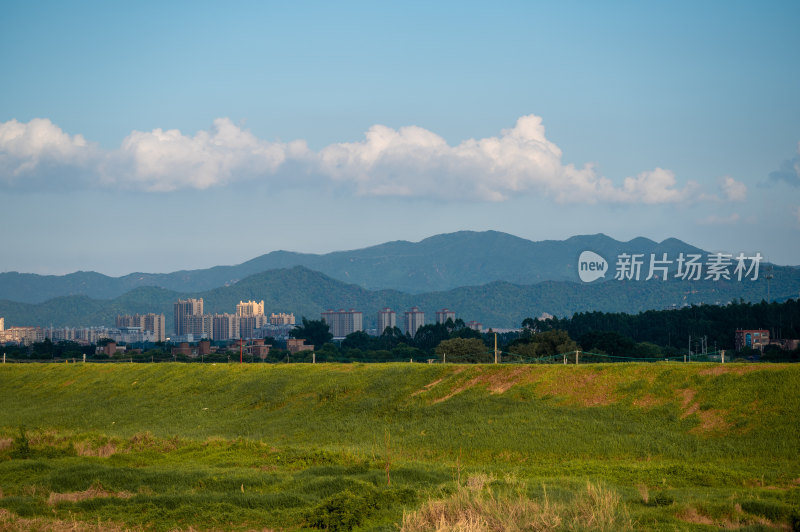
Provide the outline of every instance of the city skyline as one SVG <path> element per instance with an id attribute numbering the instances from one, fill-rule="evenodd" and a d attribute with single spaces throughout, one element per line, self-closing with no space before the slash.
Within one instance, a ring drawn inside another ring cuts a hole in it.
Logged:
<path id="1" fill-rule="evenodd" d="M 59 275 L 84 269 L 115 276 L 136 272 L 160 273 L 238 263 L 277 249 L 313 253 L 358 249 L 394 240 L 416 241 L 446 232 L 498 230 L 539 242 L 602 232 L 623 242 L 641 236 L 657 241 L 673 237 L 707 250 L 737 252 L 754 241 L 766 262 L 800 265 L 800 187 L 800 74 L 794 66 L 800 43 L 800 4 L 740 2 L 649 4 L 575 2 L 567 5 L 532 2 L 377 5 L 369 3 L 278 5 L 244 2 L 229 6 L 187 3 L 119 5 L 91 2 L 78 4 L 10 2 L 0 7 L 0 67 L 8 81 L 0 99 L 0 223 L 5 228 L 0 270 Z"/>

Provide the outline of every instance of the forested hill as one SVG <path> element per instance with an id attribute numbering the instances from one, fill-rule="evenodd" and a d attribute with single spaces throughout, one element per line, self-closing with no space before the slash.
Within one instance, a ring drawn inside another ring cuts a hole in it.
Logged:
<path id="1" fill-rule="evenodd" d="M 6 326 L 68 326 L 113 325 L 117 314 L 157 312 L 166 315 L 168 331 L 172 331 L 173 304 L 178 298 L 203 297 L 207 313 L 234 312 L 236 303 L 242 300 L 264 300 L 266 312 L 293 312 L 298 318 L 306 316 L 317 320 L 325 309 L 353 308 L 363 312 L 365 328 L 375 327 L 377 310 L 387 306 L 395 310 L 400 321 L 405 310 L 417 305 L 424 311 L 428 322 L 433 322 L 435 311 L 447 307 L 465 321 L 477 320 L 485 326 L 505 328 L 519 327 L 525 318 L 538 316 L 545 312 L 561 317 L 584 311 L 621 312 L 632 313 L 653 309 L 677 308 L 697 304 L 723 304 L 740 300 L 758 302 L 766 297 L 766 282 L 762 279 L 755 281 L 710 281 L 692 282 L 676 280 L 664 281 L 612 281 L 588 284 L 560 281 L 551 281 L 529 285 L 520 285 L 504 282 L 419 294 L 410 294 L 392 290 L 368 290 L 353 284 L 347 284 L 301 266 L 259 273 L 229 286 L 198 292 L 179 292 L 153 287 L 138 288 L 113 299 L 101 300 L 80 296 L 59 297 L 36 305 L 0 300 L 0 316 L 4 316 Z M 771 289 L 773 298 L 784 299 L 797 296 L 800 291 L 800 277 L 776 270 Z"/>
<path id="2" fill-rule="evenodd" d="M 705 253 L 699 249 L 676 239 L 667 239 L 660 243 L 644 238 L 621 242 L 602 234 L 571 237 L 566 240 L 532 241 L 496 231 L 477 232 L 463 231 L 434 236 L 418 242 L 396 241 L 356 250 L 335 252 L 321 255 L 276 251 L 258 257 L 238 265 L 163 273 L 134 273 L 121 277 L 110 277 L 94 272 L 77 272 L 61 276 L 46 276 L 13 272 L 0 273 L 0 299 L 31 303 L 39 303 L 58 296 L 83 295 L 98 299 L 112 299 L 138 287 L 155 286 L 179 292 L 195 293 L 232 284 L 249 276 L 270 270 L 302 266 L 321 272 L 332 278 L 372 290 L 391 289 L 409 293 L 424 293 L 485 284 L 497 281 L 526 285 L 547 281 L 577 281 L 577 260 L 582 251 L 591 250 L 607 258 L 611 264 L 618 253 L 667 254 L 674 258 L 679 253 Z"/>

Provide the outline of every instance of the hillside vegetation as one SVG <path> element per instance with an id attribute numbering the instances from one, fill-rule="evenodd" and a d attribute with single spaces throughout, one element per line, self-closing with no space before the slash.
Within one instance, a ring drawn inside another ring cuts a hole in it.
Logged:
<path id="1" fill-rule="evenodd" d="M 0 526 L 24 528 L 75 519 L 86 524 L 102 522 L 104 528 L 133 526 L 155 529 L 303 528 L 428 530 L 431 523 L 470 518 L 506 529 L 545 518 L 554 526 L 527 529 L 596 528 L 639 529 L 716 526 L 789 526 L 800 504 L 800 430 L 800 367 L 791 365 L 699 364 L 670 363 L 573 366 L 378 364 L 215 365 L 139 364 L 93 365 L 0 365 Z M 512 513 L 524 522 L 504 522 Z"/>
<path id="2" fill-rule="evenodd" d="M 173 305 L 178 298 L 202 297 L 206 313 L 233 312 L 239 300 L 264 300 L 266 312 L 293 312 L 299 319 L 302 315 L 316 320 L 325 309 L 354 308 L 363 312 L 365 327 L 375 327 L 377 311 L 388 305 L 400 314 L 415 305 L 421 308 L 431 320 L 436 310 L 451 308 L 465 321 L 476 320 L 487 326 L 505 328 L 518 327 L 524 319 L 538 316 L 545 312 L 558 316 L 571 316 L 574 312 L 590 311 L 635 313 L 652 309 L 674 308 L 703 303 L 723 305 L 738 300 L 759 302 L 766 297 L 766 282 L 761 278 L 757 281 L 700 281 L 689 283 L 680 280 L 660 281 L 610 281 L 587 284 L 549 281 L 530 285 L 517 285 L 506 282 L 495 282 L 479 286 L 466 286 L 447 291 L 412 294 L 388 290 L 373 291 L 332 279 L 321 273 L 300 266 L 289 269 L 266 271 L 246 278 L 234 284 L 202 292 L 186 293 L 151 287 L 140 287 L 112 300 L 96 300 L 83 296 L 64 296 L 36 304 L 21 303 L 0 299 L 0 316 L 4 317 L 6 326 L 66 326 L 113 325 L 116 315 L 153 312 L 165 314 L 167 330 L 172 331 Z M 800 269 L 785 268 L 775 271 L 772 287 L 773 300 L 795 297 L 800 289 Z"/>

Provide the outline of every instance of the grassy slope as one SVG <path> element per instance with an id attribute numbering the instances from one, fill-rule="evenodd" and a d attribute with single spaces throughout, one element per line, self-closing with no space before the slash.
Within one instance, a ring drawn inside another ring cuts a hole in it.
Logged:
<path id="1" fill-rule="evenodd" d="M 325 483 L 325 479 L 379 485 L 387 453 L 397 476 L 395 499 L 377 514 L 396 521 L 398 509 L 442 488 L 462 470 L 487 473 L 499 479 L 511 473 L 536 486 L 548 481 L 568 491 L 588 479 L 610 483 L 634 500 L 636 484 L 669 490 L 686 511 L 729 514 L 714 501 L 721 497 L 760 497 L 759 486 L 768 485 L 775 520 L 788 519 L 787 508 L 800 504 L 798 450 L 800 443 L 800 366 L 683 364 L 555 366 L 355 365 L 93 365 L 0 365 L 0 434 L 11 438 L 23 424 L 54 449 L 111 442 L 125 451 L 104 459 L 41 454 L 35 461 L 0 461 L 0 489 L 22 497 L 23 477 L 49 491 L 81 491 L 99 482 L 104 487 L 142 494 L 142 487 L 159 492 L 159 471 L 171 471 L 174 486 L 184 486 L 197 496 L 197 482 L 210 482 L 227 463 L 225 487 L 210 491 L 223 495 L 235 487 L 255 486 L 262 495 L 298 491 L 296 503 L 278 503 L 269 515 L 234 513 L 230 519 L 289 526 L 308 520 L 302 512 L 293 514 L 286 508 L 312 506 L 338 490 L 331 488 L 316 491 L 302 482 Z M 83 510 L 87 516 L 161 528 L 195 522 L 210 523 L 221 510 L 205 499 L 192 515 L 176 514 L 162 522 L 143 510 Z M 639 523 L 672 523 L 675 511 L 640 508 Z M 72 466 L 79 481 L 64 483 L 56 473 Z M 16 511 L 37 499 L 31 494 L 28 501 L 0 504 Z M 312 473 L 325 464 L 334 468 L 329 475 Z M 152 441 L 161 453 L 140 445 L 142 441 Z M 355 464 L 364 469 L 347 473 Z"/>

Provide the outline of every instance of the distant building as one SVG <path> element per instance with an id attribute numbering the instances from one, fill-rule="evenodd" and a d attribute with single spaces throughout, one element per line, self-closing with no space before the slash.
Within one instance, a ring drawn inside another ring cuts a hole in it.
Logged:
<path id="1" fill-rule="evenodd" d="M 287 341 L 287 350 L 293 354 L 301 351 L 314 350 L 315 345 L 305 344 L 305 339 L 289 338 Z"/>
<path id="2" fill-rule="evenodd" d="M 481 332 L 482 328 L 482 324 L 480 322 L 474 321 L 470 321 L 465 324 L 468 328 Z"/>
<path id="3" fill-rule="evenodd" d="M 139 328 L 144 332 L 151 332 L 155 342 L 162 342 L 166 340 L 165 317 L 163 314 L 159 314 L 149 313 L 151 314 L 118 315 L 116 318 L 116 328 L 131 327 Z"/>
<path id="4" fill-rule="evenodd" d="M 341 309 L 337 311 L 331 310 L 322 313 L 322 319 L 329 326 L 330 331 L 334 338 L 343 338 L 354 332 L 363 330 L 363 317 L 362 313 L 353 309 L 347 310 Z"/>
<path id="5" fill-rule="evenodd" d="M 770 341 L 770 345 L 774 345 L 778 347 L 783 350 L 790 351 L 797 349 L 800 344 L 800 339 L 774 339 Z"/>
<path id="6" fill-rule="evenodd" d="M 390 308 L 386 307 L 378 312 L 378 327 L 377 332 L 379 336 L 388 328 L 392 328 L 396 327 L 396 313 Z"/>
<path id="7" fill-rule="evenodd" d="M 191 335 L 195 338 L 213 338 L 213 315 L 208 315 L 201 314 L 197 315 L 188 315 L 183 318 L 185 326 L 185 335 Z"/>
<path id="8" fill-rule="evenodd" d="M 244 302 L 240 301 L 236 307 L 236 315 L 241 317 L 242 316 L 264 316 L 264 302 L 263 300 L 259 302 L 252 301 Z"/>
<path id="9" fill-rule="evenodd" d="M 44 329 L 37 327 L 11 327 L 0 332 L 0 343 L 12 343 L 22 345 L 31 345 L 35 342 L 40 342 L 44 340 L 45 336 Z"/>
<path id="10" fill-rule="evenodd" d="M 102 348 L 102 353 L 110 357 L 117 353 L 118 348 L 116 342 L 111 341 L 111 342 L 106 343 Z"/>
<path id="11" fill-rule="evenodd" d="M 734 336 L 736 350 L 740 350 L 746 347 L 763 351 L 764 347 L 769 344 L 769 331 L 764 329 L 759 330 L 736 330 Z"/>
<path id="12" fill-rule="evenodd" d="M 425 320 L 424 313 L 418 307 L 414 306 L 408 311 L 404 313 L 404 332 L 412 337 L 416 334 L 417 330 L 423 326 Z"/>
<path id="13" fill-rule="evenodd" d="M 176 347 L 172 347 L 171 354 L 174 356 L 178 355 L 187 356 L 193 356 L 195 353 L 188 342 L 182 342 Z"/>
<path id="14" fill-rule="evenodd" d="M 436 323 L 441 324 L 445 324 L 449 318 L 450 319 L 455 322 L 455 312 L 451 311 L 446 308 L 436 312 Z"/>
<path id="15" fill-rule="evenodd" d="M 260 358 L 263 360 L 268 356 L 271 345 L 265 343 L 263 339 L 258 339 L 253 341 L 253 344 L 248 348 L 251 354 Z"/>
<path id="16" fill-rule="evenodd" d="M 269 325 L 295 325 L 295 317 L 293 313 L 288 314 L 286 313 L 272 313 L 269 317 Z"/>
<path id="17" fill-rule="evenodd" d="M 4 330 L 4 318 L 0 317 L 0 332 L 3 332 Z"/>
<path id="18" fill-rule="evenodd" d="M 212 332 L 210 338 L 216 341 L 239 339 L 240 328 L 239 323 L 240 320 L 238 316 L 225 313 L 213 315 L 212 322 Z"/>
<path id="19" fill-rule="evenodd" d="M 198 299 L 177 300 L 174 304 L 174 324 L 175 334 L 179 336 L 189 334 L 197 334 L 194 330 L 190 330 L 188 321 L 189 317 L 203 316 L 203 298 Z M 202 331 L 202 323 L 200 328 Z"/>

